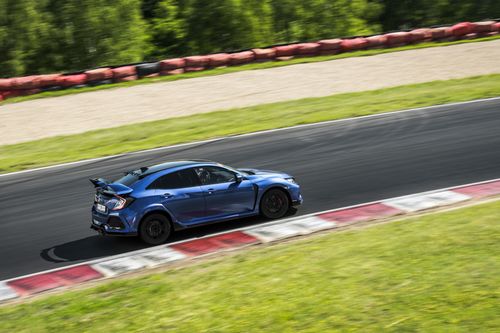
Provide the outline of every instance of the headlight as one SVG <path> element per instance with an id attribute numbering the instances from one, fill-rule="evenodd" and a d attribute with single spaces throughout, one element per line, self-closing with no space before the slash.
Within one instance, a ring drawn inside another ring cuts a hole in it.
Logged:
<path id="1" fill-rule="evenodd" d="M 291 178 L 285 178 L 285 180 L 291 183 L 296 184 L 297 184 L 297 183 L 293 177 L 289 177 Z"/>

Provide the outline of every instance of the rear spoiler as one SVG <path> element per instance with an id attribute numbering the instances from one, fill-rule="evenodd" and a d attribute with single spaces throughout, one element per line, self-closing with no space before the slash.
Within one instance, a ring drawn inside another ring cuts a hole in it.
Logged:
<path id="1" fill-rule="evenodd" d="M 102 188 L 106 187 L 109 183 L 110 182 L 102 178 L 91 178 L 90 181 L 94 186 L 94 187 L 98 188 Z"/>
<path id="2" fill-rule="evenodd" d="M 133 192 L 133 189 L 120 183 L 111 183 L 104 179 L 100 178 L 96 178 L 94 179 L 90 179 L 90 181 L 96 188 L 98 193 L 99 192 L 104 193 L 110 195 L 117 196 L 115 195 L 121 196 L 125 196 Z"/>

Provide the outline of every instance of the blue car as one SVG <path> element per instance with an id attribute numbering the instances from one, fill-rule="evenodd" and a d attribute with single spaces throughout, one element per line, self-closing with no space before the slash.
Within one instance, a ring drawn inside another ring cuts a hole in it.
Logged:
<path id="1" fill-rule="evenodd" d="M 301 204 L 303 200 L 300 191 L 300 187 L 292 176 L 281 172 L 252 169 L 234 169 L 215 162 L 195 160 L 164 163 L 127 172 L 124 176 L 112 183 L 101 178 L 90 180 L 97 189 L 92 210 L 92 221 L 91 228 L 105 235 L 138 236 L 146 243 L 155 245 L 165 242 L 173 231 L 215 222 L 257 215 L 272 219 L 281 218 L 294 206 Z"/>

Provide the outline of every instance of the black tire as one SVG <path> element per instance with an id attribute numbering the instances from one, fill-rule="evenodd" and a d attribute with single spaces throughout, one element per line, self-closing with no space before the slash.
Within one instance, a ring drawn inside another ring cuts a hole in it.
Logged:
<path id="1" fill-rule="evenodd" d="M 139 230 L 139 236 L 141 240 L 148 244 L 153 245 L 158 245 L 164 243 L 169 237 L 171 233 L 171 226 L 170 222 L 168 218 L 161 214 L 152 214 L 148 216 L 141 222 Z"/>
<path id="2" fill-rule="evenodd" d="M 160 72 L 160 65 L 159 61 L 154 63 L 144 63 L 135 65 L 137 74 L 140 77 L 142 77 Z"/>
<path id="3" fill-rule="evenodd" d="M 290 201 L 287 195 L 283 190 L 279 189 L 269 189 L 263 196 L 260 202 L 260 211 L 263 216 L 270 219 L 275 219 L 283 217 L 289 211 L 290 207 Z"/>

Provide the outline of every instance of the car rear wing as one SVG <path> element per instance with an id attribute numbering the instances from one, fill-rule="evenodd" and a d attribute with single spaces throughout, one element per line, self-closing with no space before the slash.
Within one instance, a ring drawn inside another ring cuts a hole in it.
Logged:
<path id="1" fill-rule="evenodd" d="M 110 182 L 102 178 L 92 178 L 88 180 L 94 185 L 94 187 L 98 188 L 102 188 L 106 187 L 109 183 Z"/>
<path id="2" fill-rule="evenodd" d="M 89 179 L 90 181 L 95 187 L 97 192 L 113 196 L 125 196 L 133 192 L 133 189 L 127 186 L 120 183 L 111 183 L 104 179 L 100 178 Z"/>

